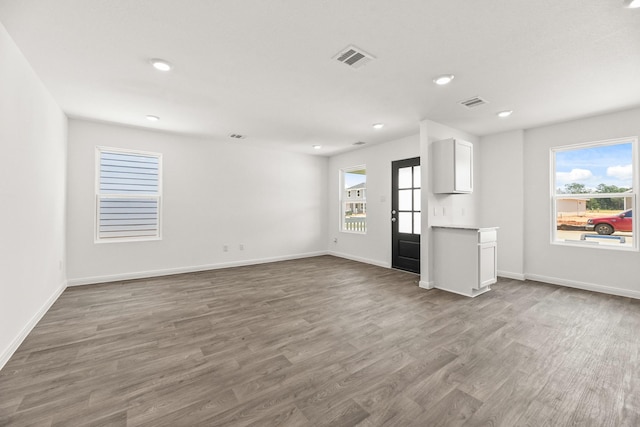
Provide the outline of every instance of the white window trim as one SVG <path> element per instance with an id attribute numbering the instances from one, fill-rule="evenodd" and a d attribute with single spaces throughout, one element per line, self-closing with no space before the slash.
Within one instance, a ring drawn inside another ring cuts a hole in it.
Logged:
<path id="1" fill-rule="evenodd" d="M 550 241 L 552 245 L 576 247 L 584 248 L 619 251 L 631 251 L 638 252 L 640 247 L 639 244 L 640 237 L 638 233 L 640 227 L 637 220 L 638 210 L 638 193 L 640 178 L 638 143 L 638 137 L 634 137 L 619 138 L 583 143 L 579 143 L 554 147 L 550 148 L 550 196 L 551 214 Z M 573 194 L 556 194 L 556 172 L 555 153 L 563 151 L 571 151 L 579 149 L 608 145 L 622 144 L 623 143 L 632 143 L 632 166 L 633 170 L 632 189 L 633 193 L 595 193 Z M 565 199 L 577 198 L 575 199 L 585 198 L 585 196 L 591 198 L 632 198 L 632 209 L 634 213 L 633 228 L 633 246 L 627 246 L 601 245 L 585 241 L 567 240 L 560 240 L 556 239 L 557 226 L 556 220 L 557 216 L 557 199 L 561 197 Z"/>
<path id="2" fill-rule="evenodd" d="M 162 229 L 163 215 L 162 211 L 163 199 L 163 159 L 161 153 L 143 151 L 103 146 L 96 146 L 95 155 L 95 166 L 94 189 L 95 202 L 94 205 L 94 244 L 115 243 L 120 243 L 162 240 Z M 158 195 L 107 194 L 100 195 L 100 154 L 103 152 L 109 152 L 136 155 L 152 156 L 158 158 Z M 126 237 L 107 239 L 99 238 L 99 218 L 100 210 L 99 206 L 101 198 L 132 198 L 157 200 L 158 206 L 158 233 L 154 236 L 132 237 Z"/>
<path id="3" fill-rule="evenodd" d="M 339 232 L 343 233 L 363 235 L 367 234 L 368 227 L 365 227 L 365 231 L 348 230 L 344 229 L 345 205 L 348 201 L 347 190 L 345 189 L 344 174 L 354 171 L 361 170 L 367 170 L 366 165 L 364 164 L 342 168 L 339 171 L 339 219 L 338 223 L 339 225 Z M 355 201 L 354 203 L 367 203 L 365 194 L 364 200 Z"/>

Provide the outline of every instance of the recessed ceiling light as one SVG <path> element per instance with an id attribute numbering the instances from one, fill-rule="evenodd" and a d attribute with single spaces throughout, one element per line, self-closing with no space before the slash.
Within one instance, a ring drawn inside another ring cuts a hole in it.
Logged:
<path id="1" fill-rule="evenodd" d="M 151 59 L 150 62 L 154 68 L 160 71 L 169 71 L 172 69 L 172 65 L 168 62 L 164 60 L 155 58 L 157 59 Z"/>
<path id="2" fill-rule="evenodd" d="M 625 7 L 630 8 L 640 8 L 640 0 L 624 0 L 624 3 Z"/>
<path id="3" fill-rule="evenodd" d="M 151 115 L 147 115 L 146 118 L 150 121 L 155 122 L 159 121 L 159 117 L 157 116 Z"/>
<path id="4" fill-rule="evenodd" d="M 450 74 L 446 75 L 443 75 L 439 76 L 432 81 L 438 85 L 445 85 L 449 83 L 454 79 L 454 75 Z"/>
<path id="5" fill-rule="evenodd" d="M 323 147 L 320 145 L 313 145 L 312 147 L 316 150 L 319 150 Z"/>
<path id="6" fill-rule="evenodd" d="M 497 115 L 498 117 L 503 118 L 509 117 L 513 112 L 512 110 L 503 110 L 505 111 L 498 112 Z"/>
<path id="7" fill-rule="evenodd" d="M 384 127 L 384 124 L 382 123 L 375 123 L 377 124 L 373 124 L 373 128 L 376 129 L 380 129 Z"/>

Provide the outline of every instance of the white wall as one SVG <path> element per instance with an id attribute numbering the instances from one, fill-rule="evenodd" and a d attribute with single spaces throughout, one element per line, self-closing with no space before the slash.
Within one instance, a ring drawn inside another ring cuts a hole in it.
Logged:
<path id="1" fill-rule="evenodd" d="M 2 237 L 0 241 L 0 361 L 0 369 L 40 318 L 65 288 L 65 184 L 67 119 L 0 23 L 0 141 L 2 152 L 0 159 L 0 186 Z"/>
<path id="2" fill-rule="evenodd" d="M 480 223 L 489 226 L 498 226 L 498 272 L 500 276 L 523 280 L 525 272 L 524 267 L 524 156 L 524 131 L 520 130 L 482 137 L 479 144 L 481 148 L 480 162 L 482 166 L 480 174 Z"/>
<path id="3" fill-rule="evenodd" d="M 327 158 L 261 149 L 239 141 L 217 141 L 79 120 L 69 120 L 68 201 L 68 268 L 69 284 L 82 284 L 254 263 L 326 253 L 327 219 Z M 94 215 L 95 149 L 96 145 L 163 153 L 163 180 L 162 241 L 94 244 Z M 228 245 L 228 252 L 223 252 L 223 245 Z"/>
<path id="4" fill-rule="evenodd" d="M 325 211 L 329 218 L 328 245 L 330 253 L 339 256 L 381 266 L 390 267 L 391 263 L 391 161 L 421 156 L 419 135 L 412 136 L 382 144 L 359 149 L 331 157 L 329 164 L 328 212 Z M 340 231 L 339 181 L 340 169 L 366 164 L 367 176 L 367 234 L 359 234 Z M 339 239 L 337 243 L 333 243 L 335 238 Z"/>
<path id="5" fill-rule="evenodd" d="M 551 245 L 550 240 L 551 225 L 550 204 L 550 148 L 556 146 L 640 135 L 640 108 L 572 121 L 525 131 L 524 150 L 524 195 L 525 212 L 522 220 L 525 225 L 524 232 L 524 252 L 526 276 L 531 279 L 640 298 L 640 253 L 592 248 Z M 483 167 L 496 167 L 497 163 L 504 160 L 497 159 Z"/>
<path id="6" fill-rule="evenodd" d="M 429 214 L 422 216 L 421 259 L 421 274 L 420 287 L 429 288 L 433 286 L 433 251 L 430 227 L 434 225 L 464 225 L 493 226 L 497 224 L 479 224 L 481 218 L 478 209 L 480 190 L 482 186 L 480 179 L 480 169 L 481 148 L 476 136 L 461 131 L 429 120 L 425 120 L 420 123 L 420 148 L 422 164 L 429 165 L 431 160 L 432 143 L 443 139 L 454 138 L 464 140 L 473 144 L 473 171 L 474 191 L 470 194 L 434 194 L 432 187 L 432 172 L 427 172 L 423 165 L 422 179 L 422 186 L 425 191 L 422 198 L 422 211 Z"/>

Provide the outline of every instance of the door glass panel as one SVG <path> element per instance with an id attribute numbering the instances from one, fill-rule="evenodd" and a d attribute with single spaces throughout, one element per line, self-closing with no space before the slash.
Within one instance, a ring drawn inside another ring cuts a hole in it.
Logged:
<path id="1" fill-rule="evenodd" d="M 414 201 L 413 208 L 414 211 L 420 211 L 421 209 L 421 191 L 420 189 L 417 189 L 413 190 L 413 197 Z"/>
<path id="2" fill-rule="evenodd" d="M 414 212 L 413 217 L 414 215 L 414 231 L 413 229 L 414 234 L 421 234 L 421 213 L 419 212 Z"/>
<path id="3" fill-rule="evenodd" d="M 400 212 L 398 215 L 398 231 L 401 233 L 412 233 L 412 213 L 410 212 Z"/>
<path id="4" fill-rule="evenodd" d="M 420 188 L 421 186 L 421 170 L 420 166 L 416 166 L 414 167 L 413 186 L 415 188 Z"/>
<path id="5" fill-rule="evenodd" d="M 398 171 L 398 188 L 411 188 L 412 186 L 412 168 L 410 167 L 406 167 L 404 168 L 400 168 Z"/>
<path id="6" fill-rule="evenodd" d="M 408 211 L 412 210 L 412 191 L 414 190 L 399 190 L 398 193 L 398 209 L 404 211 Z"/>

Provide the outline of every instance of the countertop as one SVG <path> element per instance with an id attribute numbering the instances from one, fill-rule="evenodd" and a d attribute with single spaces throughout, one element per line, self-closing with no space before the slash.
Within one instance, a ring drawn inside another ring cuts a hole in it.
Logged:
<path id="1" fill-rule="evenodd" d="M 430 227 L 434 228 L 451 229 L 468 230 L 480 232 L 483 231 L 490 231 L 499 229 L 499 227 L 482 227 L 470 225 L 433 225 Z"/>

